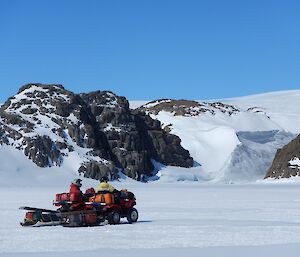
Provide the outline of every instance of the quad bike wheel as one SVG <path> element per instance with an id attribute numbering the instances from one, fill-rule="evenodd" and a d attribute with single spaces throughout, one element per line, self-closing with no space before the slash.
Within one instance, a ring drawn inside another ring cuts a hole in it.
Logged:
<path id="1" fill-rule="evenodd" d="M 132 223 L 137 222 L 138 218 L 138 212 L 135 208 L 131 208 L 131 210 L 130 208 L 127 215 L 127 219 L 129 223 Z"/>
<path id="2" fill-rule="evenodd" d="M 120 223 L 120 218 L 121 218 L 119 213 L 114 211 L 110 212 L 109 212 L 107 216 L 108 222 L 110 224 L 116 224 Z"/>

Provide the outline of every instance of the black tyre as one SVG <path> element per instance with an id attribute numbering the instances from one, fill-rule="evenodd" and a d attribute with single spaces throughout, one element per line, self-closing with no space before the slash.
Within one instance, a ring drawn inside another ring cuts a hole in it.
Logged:
<path id="1" fill-rule="evenodd" d="M 131 208 L 131 210 L 130 208 L 127 215 L 127 219 L 129 223 L 132 223 L 137 222 L 138 218 L 138 212 L 135 208 Z"/>
<path id="2" fill-rule="evenodd" d="M 114 211 L 110 212 L 109 212 L 107 216 L 108 223 L 111 224 L 119 224 L 120 222 L 120 218 L 121 218 L 119 213 Z"/>
<path id="3" fill-rule="evenodd" d="M 62 219 L 64 219 L 63 224 L 63 226 L 70 227 L 78 227 L 83 226 L 83 218 L 81 214 L 71 214 L 66 216 Z"/>

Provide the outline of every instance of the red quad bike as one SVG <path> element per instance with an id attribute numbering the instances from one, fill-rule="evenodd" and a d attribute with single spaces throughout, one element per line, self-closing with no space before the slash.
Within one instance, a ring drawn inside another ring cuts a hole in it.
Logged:
<path id="1" fill-rule="evenodd" d="M 27 210 L 24 221 L 20 223 L 23 226 L 42 226 L 61 225 L 67 227 L 94 226 L 98 225 L 106 221 L 110 224 L 116 224 L 120 223 L 120 219 L 126 217 L 129 223 L 135 223 L 138 219 L 138 212 L 134 207 L 136 204 L 136 199 L 134 194 L 126 190 L 122 190 L 118 193 L 114 194 L 107 192 L 103 192 L 95 194 L 95 192 L 93 188 L 87 190 L 84 196 L 85 200 L 78 208 L 74 209 L 71 206 L 75 203 L 70 202 L 69 193 L 56 194 L 56 200 L 52 203 L 56 206 L 59 207 L 58 210 L 52 210 L 29 207 L 20 207 L 20 209 Z"/>
<path id="2" fill-rule="evenodd" d="M 119 193 L 113 194 L 106 192 L 95 194 L 95 196 L 90 197 L 89 200 L 91 202 L 85 203 L 93 206 L 100 214 L 101 212 L 109 224 L 116 224 L 120 223 L 120 219 L 126 217 L 129 223 L 135 223 L 138 219 L 138 211 L 132 206 L 136 206 L 136 199 L 133 193 L 126 190 L 121 190 Z"/>
<path id="3" fill-rule="evenodd" d="M 75 226 L 89 226 L 98 225 L 106 220 L 107 220 L 109 224 L 116 224 L 120 223 L 120 219 L 126 217 L 129 223 L 135 223 L 138 219 L 138 211 L 132 206 L 136 206 L 136 199 L 134 194 L 126 190 L 122 190 L 117 193 L 112 193 L 105 191 L 96 194 L 93 188 L 87 189 L 84 197 L 86 200 L 80 209 L 71 210 L 72 206 L 72 202 L 68 201 L 68 193 L 58 194 L 56 196 L 56 200 L 54 203 L 55 206 L 61 206 L 59 208 L 62 218 L 62 225 L 74 227 Z"/>

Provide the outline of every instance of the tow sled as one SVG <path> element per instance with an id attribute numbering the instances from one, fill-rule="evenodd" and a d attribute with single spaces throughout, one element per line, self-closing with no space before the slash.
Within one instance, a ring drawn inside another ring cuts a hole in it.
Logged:
<path id="1" fill-rule="evenodd" d="M 19 209 L 27 211 L 25 215 L 25 217 L 24 221 L 19 223 L 22 226 L 31 226 L 35 227 L 46 226 L 50 226 L 61 225 L 61 217 L 59 212 L 55 210 L 51 210 L 39 208 L 24 206 L 23 206 L 19 208 Z"/>
<path id="2" fill-rule="evenodd" d="M 106 224 L 118 224 L 122 218 L 126 217 L 129 223 L 135 223 L 138 219 L 138 211 L 132 206 L 136 205 L 136 199 L 134 193 L 127 191 L 121 191 L 121 195 L 116 195 L 108 192 L 96 194 L 90 191 L 85 196 L 85 201 L 81 210 L 71 210 L 72 202 L 70 201 L 68 193 L 56 194 L 56 198 L 52 205 L 59 207 L 57 210 L 52 210 L 25 206 L 18 208 L 27 211 L 24 220 L 19 223 L 23 226 L 33 226 L 31 227 L 50 226 L 61 225 L 67 227 L 71 227 L 94 226 Z"/>

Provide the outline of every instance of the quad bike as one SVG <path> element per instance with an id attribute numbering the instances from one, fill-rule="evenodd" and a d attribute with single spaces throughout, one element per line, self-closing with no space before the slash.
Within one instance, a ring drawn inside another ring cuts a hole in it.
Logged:
<path id="1" fill-rule="evenodd" d="M 116 224 L 120 223 L 121 218 L 127 218 L 128 223 L 135 223 L 138 219 L 138 211 L 134 207 L 136 204 L 136 199 L 134 194 L 126 190 L 122 190 L 114 194 L 107 192 L 95 193 L 93 189 L 88 189 L 84 195 L 85 201 L 76 208 L 72 208 L 74 203 L 70 201 L 69 195 L 68 193 L 56 194 L 56 198 L 53 203 L 56 207 L 60 207 L 56 210 L 52 210 L 29 207 L 20 207 L 20 209 L 27 210 L 24 221 L 20 223 L 23 226 L 43 226 L 60 225 L 68 227 L 89 226 L 93 226 L 105 223 L 112 224 Z"/>

